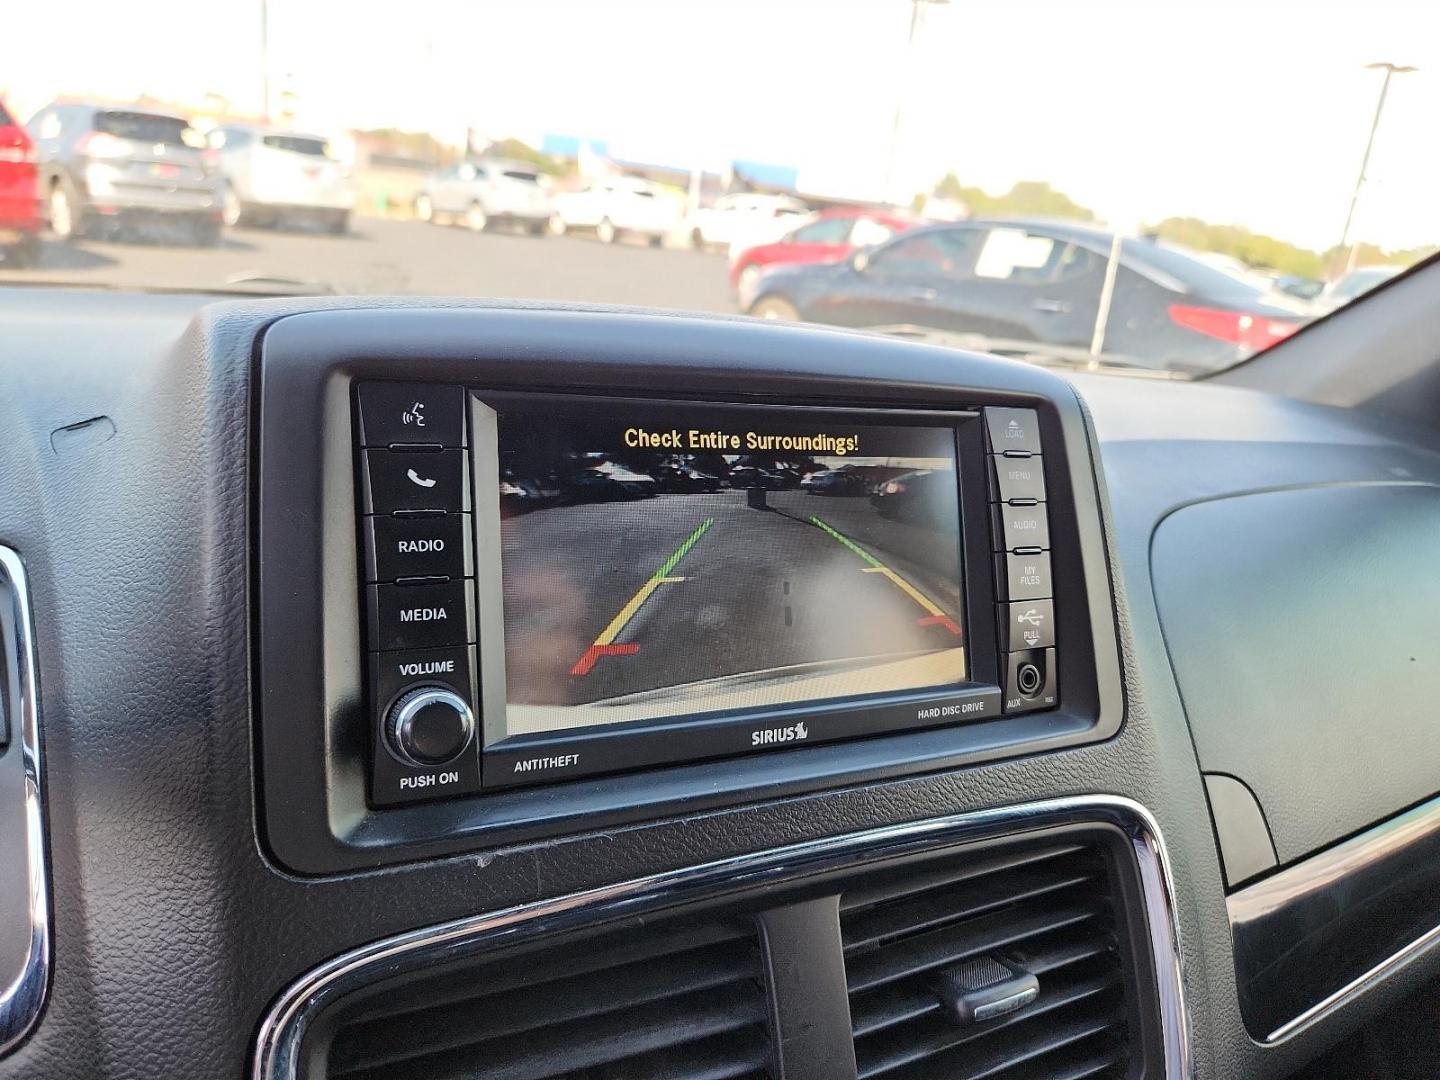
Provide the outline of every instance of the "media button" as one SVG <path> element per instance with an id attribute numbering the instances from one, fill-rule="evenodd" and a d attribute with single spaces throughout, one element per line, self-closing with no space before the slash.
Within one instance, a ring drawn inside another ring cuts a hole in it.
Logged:
<path id="1" fill-rule="evenodd" d="M 396 443 L 464 447 L 464 393 L 462 387 L 447 385 L 392 383 L 363 383 L 357 389 L 360 443 L 364 447 L 385 447 Z"/>
<path id="2" fill-rule="evenodd" d="M 473 575 L 469 530 L 470 516 L 461 512 L 441 515 L 405 517 L 377 516 L 367 517 L 364 524 L 367 577 L 370 582 L 393 581 L 400 578 L 431 577 L 461 578 Z"/>
<path id="3" fill-rule="evenodd" d="M 466 644 L 474 639 L 473 607 L 470 601 L 471 583 L 464 579 L 445 583 L 412 585 L 380 584 L 368 586 L 369 645 L 372 650 L 427 648 Z"/>
<path id="4" fill-rule="evenodd" d="M 1041 454 L 1041 444 L 1036 411 L 1029 409 L 999 408 L 985 408 L 984 413 L 991 446 L 994 453 L 1000 454 L 1009 451 L 1019 451 L 1032 454 Z"/>
<path id="5" fill-rule="evenodd" d="M 398 511 L 456 512 L 468 509 L 465 458 L 463 450 L 426 451 L 385 449 L 364 451 L 364 511 L 368 514 L 386 514 Z"/>

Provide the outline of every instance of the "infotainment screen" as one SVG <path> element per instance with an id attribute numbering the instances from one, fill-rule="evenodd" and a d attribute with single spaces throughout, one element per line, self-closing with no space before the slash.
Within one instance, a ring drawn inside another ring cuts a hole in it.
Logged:
<path id="1" fill-rule="evenodd" d="M 955 428 L 911 423 L 851 423 L 825 413 L 818 422 L 795 410 L 729 410 L 595 406 L 537 414 L 499 404 L 495 407 L 500 517 L 506 737 L 576 730 L 662 718 L 733 712 L 951 686 L 967 680 L 960 558 L 960 521 Z"/>

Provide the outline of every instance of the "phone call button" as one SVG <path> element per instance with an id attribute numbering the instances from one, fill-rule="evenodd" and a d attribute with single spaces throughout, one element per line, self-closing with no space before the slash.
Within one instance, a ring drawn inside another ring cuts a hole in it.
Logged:
<path id="1" fill-rule="evenodd" d="M 426 451 L 374 449 L 364 451 L 365 460 L 364 511 L 370 514 L 385 514 L 406 510 L 428 510 L 452 512 L 466 510 L 465 452 L 461 450 Z"/>

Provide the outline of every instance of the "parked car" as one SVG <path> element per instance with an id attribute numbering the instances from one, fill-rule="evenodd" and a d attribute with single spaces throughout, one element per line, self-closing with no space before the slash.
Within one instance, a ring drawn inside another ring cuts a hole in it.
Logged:
<path id="1" fill-rule="evenodd" d="M 1331 312 L 1379 286 L 1404 270 L 1404 266 L 1379 265 L 1359 268 L 1350 271 L 1324 288 L 1315 300 L 1316 307 L 1323 313 Z"/>
<path id="2" fill-rule="evenodd" d="M 777 265 L 821 263 L 842 261 L 858 249 L 882 243 L 896 234 L 921 223 L 917 219 L 893 210 L 852 207 L 827 209 L 774 242 L 743 249 L 732 256 L 730 263 L 730 282 L 743 309 L 752 302 L 760 274 L 769 267 Z"/>
<path id="3" fill-rule="evenodd" d="M 971 339 L 970 344 L 995 351 L 1063 357 L 1090 349 L 1113 235 L 1096 227 L 1068 222 L 993 220 L 940 225 L 911 230 L 838 264 L 777 267 L 761 276 L 747 312 L 765 318 L 801 319 L 844 326 L 899 329 L 925 328 Z M 1199 372 L 1225 367 L 1288 336 L 1314 314 L 1308 306 L 1230 275 L 1158 240 L 1124 239 L 1101 352 L 1149 367 Z"/>
<path id="4" fill-rule="evenodd" d="M 578 229 L 591 230 L 602 243 L 612 243 L 624 236 L 636 236 L 658 245 L 681 221 L 681 203 L 670 191 L 649 181 L 631 177 L 608 177 L 590 182 L 578 190 L 555 195 L 551 227 L 556 234 Z"/>
<path id="5" fill-rule="evenodd" d="M 43 226 L 37 178 L 36 157 L 32 141 L 24 128 L 18 124 L 0 100 L 0 256 L 6 266 L 29 266 L 39 260 L 39 235 Z"/>
<path id="6" fill-rule="evenodd" d="M 870 484 L 863 473 L 859 472 L 855 466 L 846 465 L 836 469 L 829 469 L 813 472 L 803 477 L 800 487 L 810 494 L 828 496 L 863 496 L 869 492 Z"/>
<path id="7" fill-rule="evenodd" d="M 309 220 L 336 234 L 347 232 L 355 201 L 355 190 L 350 169 L 334 157 L 327 141 L 319 136 L 251 126 L 228 125 L 211 132 L 210 144 L 219 153 L 224 179 L 224 222 L 231 226 L 243 224 L 277 224 L 283 221 Z"/>
<path id="8" fill-rule="evenodd" d="M 792 229 L 810 213 L 809 207 L 798 199 L 783 195 L 744 193 L 721 196 L 712 206 L 694 209 L 686 219 L 685 230 L 695 248 L 724 246 L 728 248 L 737 243 L 749 246 L 766 242 Z"/>
<path id="9" fill-rule="evenodd" d="M 498 222 L 517 225 L 538 236 L 544 234 L 553 212 L 552 201 L 540 173 L 527 163 L 492 159 L 462 162 L 434 174 L 428 179 L 415 199 L 415 215 L 424 222 L 462 222 L 474 231 L 481 231 Z"/>
<path id="10" fill-rule="evenodd" d="M 924 526 L 943 528 L 947 525 L 944 508 L 947 504 L 944 490 L 948 485 L 953 491 L 954 473 L 925 470 L 916 470 L 896 476 L 878 485 L 871 494 L 869 501 L 880 516 Z"/>
<path id="11" fill-rule="evenodd" d="M 722 485 L 719 477 L 701 470 L 688 463 L 664 463 L 651 470 L 659 492 L 675 494 L 708 493 L 718 492 Z"/>
<path id="12" fill-rule="evenodd" d="M 222 224 L 223 182 L 217 154 L 206 146 L 205 138 L 182 117 L 148 110 L 83 103 L 54 103 L 43 108 L 26 124 L 37 154 L 40 188 L 52 232 L 63 241 L 96 233 L 104 226 L 180 225 L 195 243 L 209 246 L 219 242 Z"/>

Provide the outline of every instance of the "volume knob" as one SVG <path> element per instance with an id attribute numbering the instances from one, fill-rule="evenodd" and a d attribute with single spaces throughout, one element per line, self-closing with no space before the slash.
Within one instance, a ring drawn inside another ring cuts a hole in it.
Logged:
<path id="1" fill-rule="evenodd" d="M 451 690 L 439 687 L 419 687 L 406 693 L 395 702 L 387 716 L 387 734 L 392 747 L 399 756 L 408 763 L 420 767 L 434 767 L 448 763 L 460 755 L 470 743 L 475 727 L 474 717 L 469 705 L 462 697 Z"/>

